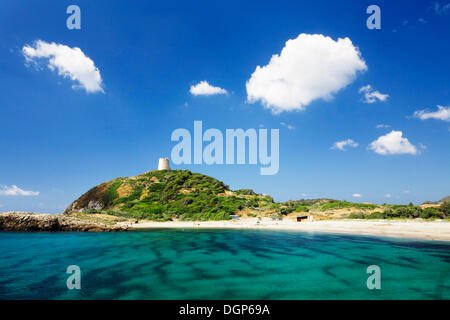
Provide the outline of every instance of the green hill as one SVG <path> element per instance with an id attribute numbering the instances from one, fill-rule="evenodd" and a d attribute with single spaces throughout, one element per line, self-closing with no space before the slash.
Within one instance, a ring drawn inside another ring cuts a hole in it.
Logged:
<path id="1" fill-rule="evenodd" d="M 222 182 L 211 177 L 186 170 L 168 170 L 164 171 L 152 171 L 133 177 L 118 178 L 101 184 L 93 188 L 72 203 L 64 212 L 93 222 L 112 223 L 134 219 L 141 219 L 162 221 L 175 219 L 184 220 L 225 220 L 230 219 L 231 215 L 238 214 L 245 217 L 268 216 L 295 216 L 299 214 L 313 215 L 316 220 L 325 219 L 353 218 L 364 219 L 418 218 L 429 219 L 437 218 L 441 219 L 450 217 L 449 203 L 442 205 L 438 208 L 423 208 L 411 205 L 380 205 L 368 203 L 355 203 L 330 199 L 316 199 L 292 200 L 282 203 L 275 203 L 270 196 L 255 193 L 252 189 L 243 189 L 232 191 Z"/>
<path id="2" fill-rule="evenodd" d="M 444 198 L 440 200 L 440 203 L 446 202 L 450 202 L 450 196 L 446 196 L 448 197 L 444 197 Z"/>
<path id="3" fill-rule="evenodd" d="M 87 213 L 105 213 L 111 215 L 141 219 L 158 220 L 170 220 L 174 218 L 184 220 L 227 220 L 232 215 L 241 210 L 260 208 L 270 208 L 274 200 L 269 196 L 263 196 L 248 189 L 244 189 L 233 192 L 222 182 L 208 176 L 186 170 L 171 170 L 169 171 L 152 171 L 133 177 L 119 178 L 101 184 L 91 189 L 74 202 L 65 210 L 64 214 L 80 212 Z"/>

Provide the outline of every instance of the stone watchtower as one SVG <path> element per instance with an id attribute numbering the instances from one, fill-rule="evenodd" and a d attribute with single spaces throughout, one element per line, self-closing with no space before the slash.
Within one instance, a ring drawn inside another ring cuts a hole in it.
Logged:
<path id="1" fill-rule="evenodd" d="M 158 169 L 159 171 L 164 170 L 170 170 L 169 161 L 169 159 L 167 158 L 159 158 Z"/>

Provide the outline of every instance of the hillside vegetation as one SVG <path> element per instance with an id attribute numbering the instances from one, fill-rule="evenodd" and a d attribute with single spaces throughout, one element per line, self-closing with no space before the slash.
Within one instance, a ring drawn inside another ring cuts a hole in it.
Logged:
<path id="1" fill-rule="evenodd" d="M 313 199 L 309 200 L 303 200 L 289 201 L 283 204 L 280 211 L 284 214 L 300 212 L 311 214 L 319 218 L 341 218 L 364 219 L 413 219 L 417 218 L 428 219 L 441 219 L 450 218 L 450 202 L 443 202 L 440 206 L 434 207 L 427 207 L 423 208 L 412 204 L 406 205 L 394 205 L 384 204 L 380 205 L 367 203 L 355 203 L 330 199 Z"/>
<path id="2" fill-rule="evenodd" d="M 66 209 L 65 214 L 76 212 L 109 214 L 121 217 L 132 217 L 137 219 L 164 220 L 178 219 L 185 220 L 226 220 L 231 218 L 230 216 L 241 210 L 260 208 L 270 210 L 273 200 L 270 196 L 265 196 L 255 193 L 251 190 L 244 189 L 233 192 L 222 182 L 208 176 L 186 170 L 172 170 L 170 171 L 152 171 L 133 177 L 119 178 L 101 184 L 93 188 L 76 200 Z"/>
<path id="3" fill-rule="evenodd" d="M 391 206 L 383 211 L 381 212 L 373 212 L 366 215 L 359 213 L 350 214 L 349 218 L 364 219 L 393 219 L 397 218 L 408 219 L 413 219 L 417 218 L 426 219 L 445 219 L 450 218 L 450 202 L 444 202 L 438 207 L 427 207 L 423 208 L 416 206 L 411 205 L 407 206 Z"/>
<path id="4" fill-rule="evenodd" d="M 101 184 L 88 191 L 70 205 L 64 212 L 93 222 L 113 223 L 130 219 L 141 219 L 162 221 L 173 220 L 228 220 L 233 215 L 252 217 L 262 216 L 293 217 L 297 215 L 313 215 L 316 220 L 325 219 L 347 218 L 366 219 L 387 219 L 406 218 L 439 219 L 450 218 L 450 202 L 431 207 L 422 207 L 410 205 L 382 205 L 366 203 L 355 203 L 330 199 L 291 200 L 283 203 L 275 203 L 270 196 L 255 193 L 252 189 L 243 189 L 232 191 L 222 182 L 211 177 L 186 170 L 170 170 L 166 171 L 152 171 L 133 177 L 118 178 Z"/>

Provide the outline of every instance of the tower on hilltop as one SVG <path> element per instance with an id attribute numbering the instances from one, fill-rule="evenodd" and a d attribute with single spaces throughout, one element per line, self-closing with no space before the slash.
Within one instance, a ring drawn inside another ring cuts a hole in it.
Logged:
<path id="1" fill-rule="evenodd" d="M 169 161 L 169 159 L 167 158 L 159 158 L 158 166 L 158 170 L 160 171 L 163 170 L 170 170 Z"/>

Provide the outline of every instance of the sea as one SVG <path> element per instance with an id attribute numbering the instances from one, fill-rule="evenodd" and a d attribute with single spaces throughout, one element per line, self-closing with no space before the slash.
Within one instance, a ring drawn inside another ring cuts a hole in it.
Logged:
<path id="1" fill-rule="evenodd" d="M 450 299 L 450 242 L 443 242 L 381 237 L 286 231 L 263 230 L 197 229 L 155 229 L 139 231 L 110 233 L 57 232 L 0 232 L 0 299 L 256 299 Z"/>

